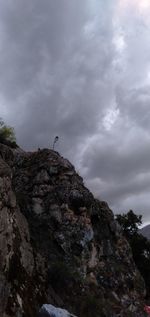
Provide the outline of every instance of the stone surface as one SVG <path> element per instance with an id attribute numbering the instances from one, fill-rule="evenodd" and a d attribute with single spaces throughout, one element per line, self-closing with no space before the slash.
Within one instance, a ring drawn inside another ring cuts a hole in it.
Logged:
<path id="1" fill-rule="evenodd" d="M 38 317 L 77 317 L 74 315 L 70 314 L 67 310 L 55 307 L 55 306 L 48 304 L 44 304 L 41 308 L 38 314 Z"/>
<path id="2" fill-rule="evenodd" d="M 41 306 L 46 303 L 65 309 L 80 317 L 100 316 L 107 317 L 145 317 L 143 300 L 145 293 L 144 282 L 134 264 L 130 248 L 114 218 L 113 214 L 106 202 L 97 201 L 84 185 L 83 181 L 69 161 L 61 157 L 57 152 L 45 149 L 34 152 L 25 152 L 18 148 L 14 149 L 0 143 L 0 300 L 0 317 L 36 317 Z"/>

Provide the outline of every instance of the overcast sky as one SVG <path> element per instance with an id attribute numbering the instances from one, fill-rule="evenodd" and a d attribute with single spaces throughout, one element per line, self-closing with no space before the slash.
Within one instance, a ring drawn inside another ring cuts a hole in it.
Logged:
<path id="1" fill-rule="evenodd" d="M 84 178 L 86 184 L 97 197 L 108 202 L 114 212 L 125 212 L 131 209 L 142 214 L 145 222 L 150 222 L 150 0 L 145 0 L 0 0 L 0 116 L 9 124 L 15 127 L 17 139 L 20 146 L 28 150 L 46 147 L 51 147 L 55 136 L 60 136 L 55 148 L 64 156 L 69 158 L 76 168 Z"/>

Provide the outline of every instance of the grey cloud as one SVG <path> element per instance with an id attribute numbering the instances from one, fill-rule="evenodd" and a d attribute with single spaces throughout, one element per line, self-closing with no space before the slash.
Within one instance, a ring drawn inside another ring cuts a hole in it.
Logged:
<path id="1" fill-rule="evenodd" d="M 118 1 L 88 0 L 39 0 L 35 1 L 31 0 L 0 0 L 0 37 L 0 92 L 1 114 L 7 122 L 15 127 L 18 141 L 21 146 L 27 149 L 51 146 L 55 135 L 60 135 L 60 140 L 55 147 L 60 153 L 70 159 L 84 178 L 86 183 L 100 199 L 106 199 L 115 210 L 125 210 L 131 203 L 131 208 L 136 209 L 143 204 L 146 220 L 149 206 L 148 198 L 150 166 L 149 162 L 150 150 L 149 106 L 150 96 L 149 90 L 150 82 L 148 75 L 149 71 L 149 34 L 150 24 L 135 12 L 131 10 L 126 11 L 122 16 L 118 15 Z M 115 41 L 121 37 L 124 44 L 123 49 L 118 49 L 120 42 L 116 45 Z M 116 110 L 116 118 L 112 120 L 111 115 Z"/>
<path id="2" fill-rule="evenodd" d="M 124 118 L 131 122 L 132 125 L 136 125 L 138 129 L 139 128 L 142 128 L 144 134 L 144 130 L 148 132 L 149 132 L 150 109 L 149 105 L 150 103 L 150 90 L 149 86 L 145 86 L 138 89 L 137 88 L 125 90 L 121 90 L 121 92 L 118 92 L 117 96 L 117 100 L 118 104 L 121 104 L 121 112 Z"/>
<path id="3" fill-rule="evenodd" d="M 27 147 L 37 146 L 41 144 L 49 144 L 50 135 L 59 134 L 66 139 L 67 149 L 74 143 L 74 147 L 84 138 L 95 132 L 103 114 L 104 108 L 109 106 L 113 93 L 111 77 L 111 64 L 113 57 L 113 46 L 111 42 L 112 33 L 110 20 L 109 22 L 110 13 L 105 16 L 102 11 L 99 15 L 103 17 L 102 21 L 88 11 L 88 2 L 83 1 L 82 4 L 76 1 L 69 2 L 64 0 L 59 6 L 60 1 L 44 1 L 41 6 L 41 1 L 31 2 L 29 7 L 22 1 L 11 8 L 4 4 L 2 15 L 6 29 L 6 40 L 3 46 L 4 52 L 9 51 L 2 59 L 5 71 L 5 75 L 2 79 L 1 84 L 1 90 L 3 95 L 11 105 L 12 111 L 9 108 L 9 117 L 15 122 L 15 114 L 14 109 L 19 113 L 20 121 L 16 121 L 16 129 L 20 143 Z M 93 19 L 95 21 L 91 32 L 90 30 Z M 96 28 L 97 20 L 100 22 L 98 29 Z M 106 94 L 109 88 L 112 93 Z M 8 45 L 13 48 L 9 50 Z M 103 5 L 103 9 L 108 7 Z M 29 140 L 27 145 L 26 139 Z"/>
<path id="4" fill-rule="evenodd" d="M 115 178 L 119 181 L 123 177 L 126 179 L 130 180 L 130 177 L 135 177 L 139 173 L 148 171 L 150 167 L 149 156 L 150 158 L 150 140 L 149 135 L 140 130 L 136 127 L 132 126 L 124 131 L 122 126 L 122 134 L 118 134 L 118 129 L 113 135 L 113 132 L 105 134 L 102 139 L 97 139 L 89 145 L 87 147 L 82 158 L 82 165 L 86 167 L 88 171 L 87 174 L 88 178 L 98 176 L 102 179 L 108 180 Z"/>

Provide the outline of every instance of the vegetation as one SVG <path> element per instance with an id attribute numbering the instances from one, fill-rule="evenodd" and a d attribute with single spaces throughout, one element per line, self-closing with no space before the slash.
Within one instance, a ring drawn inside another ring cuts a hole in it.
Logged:
<path id="1" fill-rule="evenodd" d="M 72 286 L 76 283 L 81 283 L 82 281 L 82 279 L 80 275 L 76 269 L 74 267 L 70 266 L 63 261 L 62 260 L 58 260 L 54 262 L 53 262 L 50 267 L 48 273 L 48 278 L 51 285 L 54 289 L 55 290 L 61 290 L 61 292 L 65 288 L 74 287 Z"/>
<path id="2" fill-rule="evenodd" d="M 116 215 L 116 219 L 121 226 L 125 235 L 127 239 L 129 239 L 133 236 L 138 233 L 139 229 L 139 225 L 143 224 L 142 223 L 142 217 L 141 215 L 137 215 L 131 210 L 126 214 L 120 214 Z"/>
<path id="3" fill-rule="evenodd" d="M 6 125 L 2 119 L 0 117 L 0 143 L 1 143 L 12 146 L 13 147 L 17 147 L 15 133 L 14 128 L 13 128 L 10 126 Z"/>
<path id="4" fill-rule="evenodd" d="M 150 298 L 150 241 L 145 237 L 141 234 L 139 232 L 139 225 L 142 224 L 142 217 L 141 215 L 137 215 L 131 210 L 126 214 L 120 215 L 120 214 L 116 216 L 116 219 L 121 226 L 123 230 L 123 232 L 129 243 L 131 247 L 133 255 L 134 260 L 136 264 L 136 265 L 144 279 L 146 287 L 147 293 L 147 298 Z"/>

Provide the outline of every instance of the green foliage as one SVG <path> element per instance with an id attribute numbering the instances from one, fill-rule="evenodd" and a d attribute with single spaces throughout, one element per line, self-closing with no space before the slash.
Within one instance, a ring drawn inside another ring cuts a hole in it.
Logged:
<path id="1" fill-rule="evenodd" d="M 12 144 L 16 145 L 16 140 L 15 133 L 13 128 L 5 124 L 3 120 L 1 118 L 0 120 L 0 142 L 2 143 L 6 143 L 6 144 L 10 142 Z"/>
<path id="2" fill-rule="evenodd" d="M 142 217 L 141 215 L 137 215 L 131 210 L 126 214 L 119 215 L 121 214 L 116 215 L 116 219 L 121 226 L 126 237 L 129 238 L 133 235 L 138 232 L 138 226 L 142 224 Z"/>
<path id="3" fill-rule="evenodd" d="M 126 214 L 120 215 L 120 214 L 116 216 L 116 220 L 118 221 L 121 226 L 123 230 L 123 232 L 129 243 L 131 247 L 133 255 L 134 260 L 136 264 L 136 265 L 144 279 L 147 291 L 147 297 L 150 297 L 150 241 L 145 237 L 139 233 L 139 229 L 138 226 L 142 224 L 142 217 L 141 215 L 137 215 L 131 210 Z"/>

